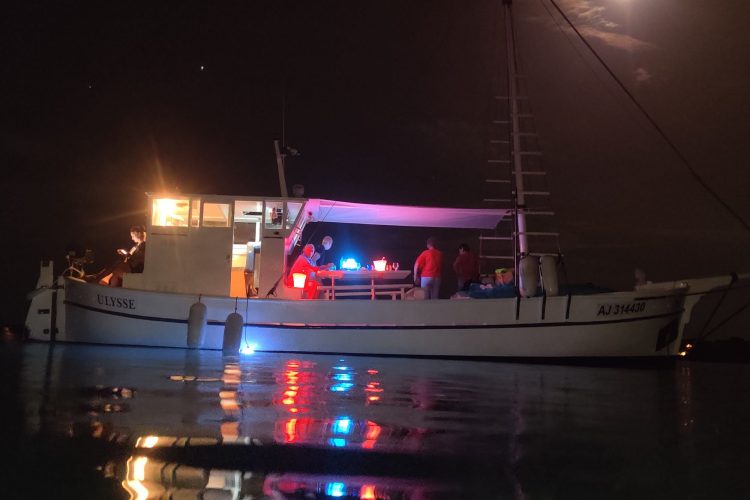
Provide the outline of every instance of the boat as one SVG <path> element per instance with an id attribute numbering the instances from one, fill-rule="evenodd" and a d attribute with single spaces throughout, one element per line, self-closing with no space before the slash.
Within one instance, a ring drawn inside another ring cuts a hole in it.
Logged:
<path id="1" fill-rule="evenodd" d="M 80 260 L 58 277 L 51 262 L 43 262 L 26 321 L 30 340 L 220 350 L 230 354 L 254 352 L 561 360 L 624 359 L 671 360 L 683 354 L 682 341 L 695 304 L 709 291 L 726 289 L 743 276 L 731 275 L 643 284 L 626 291 L 576 293 L 558 282 L 560 254 L 535 252 L 531 237 L 548 233 L 529 231 L 526 220 L 534 214 L 524 197 L 538 193 L 524 188 L 527 175 L 535 173 L 525 169 L 514 58 L 513 37 L 508 35 L 509 157 L 506 161 L 513 198 L 505 208 L 426 207 L 360 203 L 286 195 L 282 149 L 275 143 L 282 197 L 231 196 L 161 192 L 146 193 L 148 247 L 143 273 L 125 273 L 122 287 L 115 288 L 84 280 Z M 469 229 L 495 234 L 503 222 L 511 224 L 509 235 L 483 237 L 485 241 L 511 240 L 513 266 L 519 279 L 512 296 L 499 298 L 422 300 L 406 269 L 375 270 L 363 269 L 320 271 L 320 296 L 307 300 L 288 274 L 306 226 L 322 222 L 342 224 Z M 505 1 L 507 33 L 512 33 L 509 1 Z"/>
<path id="2" fill-rule="evenodd" d="M 490 358 L 629 358 L 678 356 L 683 333 L 696 299 L 708 290 L 730 284 L 731 276 L 644 285 L 637 290 L 577 295 L 553 293 L 548 279 L 545 291 L 527 297 L 520 293 L 511 298 L 420 300 L 411 284 L 402 282 L 411 271 L 320 271 L 335 284 L 322 287 L 327 295 L 316 299 L 301 299 L 303 290 L 282 279 L 305 227 L 320 221 L 395 226 L 489 229 L 496 226 L 503 217 L 513 216 L 499 209 L 469 209 L 376 205 L 317 199 L 190 195 L 148 193 L 148 247 L 143 273 L 126 273 L 120 289 L 87 281 L 75 276 L 55 276 L 52 262 L 42 262 L 37 294 L 32 300 L 27 321 L 31 340 L 224 350 L 230 314 L 241 315 L 239 347 L 243 352 L 339 353 L 365 355 Z M 234 231 L 255 235 L 242 245 L 234 243 Z M 336 285 L 352 277 L 370 282 L 358 285 Z M 202 319 L 193 314 L 196 303 L 205 305 Z M 197 337 L 190 339 L 192 325 Z M 247 288 L 248 274 L 253 282 Z"/>

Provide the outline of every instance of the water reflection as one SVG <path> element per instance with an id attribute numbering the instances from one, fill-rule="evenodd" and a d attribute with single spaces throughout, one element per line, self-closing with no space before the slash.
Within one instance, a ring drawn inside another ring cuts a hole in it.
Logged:
<path id="1" fill-rule="evenodd" d="M 113 476 L 123 475 L 121 485 L 128 498 L 140 500 L 165 498 L 242 499 L 254 498 L 293 499 L 345 498 L 367 500 L 422 500 L 430 498 L 454 498 L 458 491 L 430 481 L 380 477 L 273 473 L 268 474 L 235 470 L 205 469 L 154 460 L 144 456 L 133 456 L 127 460 L 123 472 L 111 472 L 115 464 L 110 464 L 108 469 Z"/>
<path id="2" fill-rule="evenodd" d="M 409 461 L 392 455 L 383 458 L 394 459 L 399 463 L 389 464 L 381 458 L 381 465 L 371 469 L 372 475 L 366 475 L 367 466 L 349 464 L 337 473 L 336 468 L 320 464 L 328 459 L 334 464 L 343 458 L 331 455 L 324 450 L 307 450 L 305 454 L 289 453 L 290 447 L 260 446 L 252 440 L 244 445 L 222 443 L 220 439 L 165 436 L 139 436 L 135 442 L 133 454 L 126 459 L 124 469 L 121 463 L 111 461 L 101 468 L 105 476 L 118 479 L 129 499 L 172 498 L 261 498 L 317 498 L 340 497 L 370 499 L 410 499 L 445 498 L 458 492 L 458 482 L 428 477 L 427 470 L 434 466 L 445 468 L 450 464 L 428 461 L 417 479 L 405 477 L 398 467 Z M 234 455 L 230 460 L 241 468 L 233 470 L 193 465 L 216 460 L 212 456 L 218 448 L 226 455 Z M 169 457 L 181 456 L 181 461 L 161 459 L 165 454 Z M 390 477 L 382 472 L 389 470 L 397 472 L 398 477 Z M 306 469 L 311 472 L 297 472 Z M 357 473 L 347 473 L 348 469 Z"/>
<path id="3" fill-rule="evenodd" d="M 93 448 L 100 478 L 116 482 L 123 499 L 195 493 L 241 498 L 250 495 L 259 498 L 411 498 L 502 497 L 517 498 L 549 496 L 561 488 L 571 492 L 601 491 L 623 496 L 657 486 L 664 497 L 683 492 L 700 479 L 716 484 L 716 477 L 702 477 L 698 466 L 706 453 L 729 464 L 745 432 L 739 424 L 750 416 L 746 403 L 737 403 L 731 412 L 723 412 L 722 392 L 704 380 L 720 373 L 741 393 L 750 388 L 744 367 L 724 366 L 710 369 L 685 362 L 670 370 L 642 370 L 325 356 L 254 355 L 247 357 L 222 357 L 220 353 L 159 349 L 26 345 L 18 394 L 23 405 L 25 435 L 48 438 L 56 451 Z M 738 484 L 730 466 L 721 469 L 725 485 Z M 74 440 L 68 445 L 58 445 L 58 437 Z M 674 479 L 662 485 L 664 475 Z"/>
<path id="4" fill-rule="evenodd" d="M 333 406 L 337 398 L 345 398 L 347 402 L 356 401 L 359 396 L 358 385 L 363 385 L 364 396 L 363 403 L 366 405 L 376 403 L 381 397 L 367 393 L 382 392 L 377 380 L 368 380 L 378 374 L 378 370 L 370 369 L 365 371 L 366 378 L 361 384 L 357 384 L 357 374 L 352 367 L 344 365 L 333 366 L 328 372 L 326 377 L 320 377 L 315 371 L 316 366 L 315 362 L 292 359 L 285 362 L 282 377 L 278 380 L 283 390 L 276 400 L 289 413 L 288 417 L 277 420 L 274 431 L 275 442 L 289 444 L 326 444 L 333 447 L 359 447 L 373 450 L 383 428 L 372 420 L 355 420 L 346 414 L 325 418 L 316 418 L 310 415 L 314 408 L 310 407 L 315 398 L 316 386 L 322 386 L 333 396 L 329 404 Z"/>
<path id="5" fill-rule="evenodd" d="M 124 490 L 131 499 L 144 500 L 158 498 L 209 498 L 234 499 L 245 498 L 259 493 L 251 488 L 243 488 L 243 474 L 239 471 L 230 471 L 213 469 L 209 470 L 173 463 L 167 463 L 151 459 L 145 456 L 132 456 L 127 459 L 121 483 Z"/>

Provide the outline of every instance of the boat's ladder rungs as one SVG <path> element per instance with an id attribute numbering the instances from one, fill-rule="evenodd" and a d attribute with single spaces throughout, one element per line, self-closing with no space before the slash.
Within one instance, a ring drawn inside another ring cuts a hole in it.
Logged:
<path id="1" fill-rule="evenodd" d="M 555 212 L 551 207 L 549 201 L 551 194 L 546 183 L 546 172 L 543 166 L 543 154 L 535 127 L 535 117 L 523 77 L 517 71 L 520 66 L 513 48 L 513 37 L 506 33 L 508 48 L 505 67 L 500 69 L 493 82 L 492 109 L 488 131 L 482 201 L 487 207 L 506 209 L 509 213 L 494 230 L 483 232 L 479 237 L 480 272 L 484 275 L 492 275 L 495 267 L 516 267 L 519 254 L 523 245 L 528 254 L 536 256 L 560 255 L 559 234 L 554 220 Z M 511 31 L 513 27 L 506 23 L 506 31 Z"/>

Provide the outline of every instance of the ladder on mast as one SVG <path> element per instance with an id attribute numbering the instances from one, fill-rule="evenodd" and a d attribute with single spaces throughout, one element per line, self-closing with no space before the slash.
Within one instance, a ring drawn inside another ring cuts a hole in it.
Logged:
<path id="1" fill-rule="evenodd" d="M 559 234 L 552 225 L 554 212 L 549 207 L 549 190 L 546 186 L 546 173 L 543 168 L 541 150 L 534 126 L 534 117 L 528 97 L 523 94 L 524 78 L 519 72 L 511 5 L 511 0 L 503 0 L 505 28 L 506 68 L 504 81 L 498 76 L 494 78 L 493 91 L 493 112 L 488 137 L 483 203 L 489 207 L 507 209 L 511 217 L 505 217 L 494 231 L 486 231 L 479 235 L 480 275 L 492 276 L 496 267 L 513 267 L 517 272 L 521 255 L 560 255 L 559 244 Z M 529 230 L 528 221 L 534 229 Z"/>

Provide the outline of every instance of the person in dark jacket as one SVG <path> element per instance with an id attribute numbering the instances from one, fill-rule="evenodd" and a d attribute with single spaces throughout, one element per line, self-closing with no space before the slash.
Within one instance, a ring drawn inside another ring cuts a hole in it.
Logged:
<path id="1" fill-rule="evenodd" d="M 479 269 L 477 257 L 471 251 L 469 245 L 465 243 L 461 243 L 458 248 L 458 254 L 452 265 L 457 277 L 457 285 L 459 291 L 468 290 L 469 283 L 479 282 Z"/>
<path id="2" fill-rule="evenodd" d="M 321 244 L 315 246 L 315 252 L 313 256 L 316 266 L 322 269 L 329 269 L 335 267 L 332 261 L 330 251 L 333 244 L 333 238 L 330 236 L 326 236 L 322 239 Z"/>
<path id="3" fill-rule="evenodd" d="M 121 259 L 99 272 L 92 281 L 96 281 L 100 284 L 107 284 L 112 287 L 122 287 L 123 273 L 142 273 L 144 269 L 145 261 L 146 231 L 144 226 L 137 225 L 130 227 L 130 236 L 135 245 L 128 250 L 123 248 L 116 250 Z"/>

